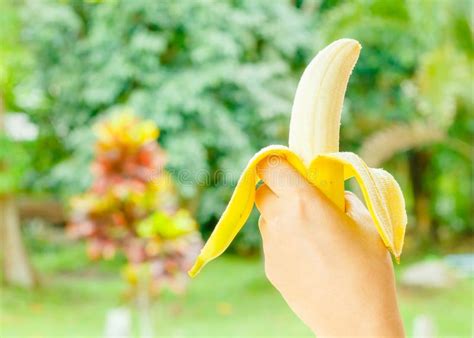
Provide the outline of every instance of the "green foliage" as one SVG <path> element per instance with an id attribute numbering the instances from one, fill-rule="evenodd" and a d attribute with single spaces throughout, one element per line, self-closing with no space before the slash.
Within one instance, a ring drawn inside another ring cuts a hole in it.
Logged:
<path id="1" fill-rule="evenodd" d="M 426 131 L 446 133 L 447 137 L 437 144 L 423 144 L 415 150 L 427 153 L 429 160 L 427 172 L 423 174 L 422 186 L 431 201 L 430 212 L 436 224 L 454 232 L 473 232 L 472 211 L 474 207 L 467 182 L 473 179 L 469 155 L 472 151 L 471 139 L 474 132 L 472 113 L 474 108 L 473 95 L 474 62 L 473 55 L 474 46 L 472 21 L 470 15 L 473 3 L 468 0 L 456 1 L 378 1 L 357 0 L 340 3 L 315 17 L 320 26 L 325 44 L 340 37 L 352 37 L 358 39 L 363 47 L 360 59 L 351 78 L 342 127 L 344 148 L 355 147 L 382 128 L 390 127 L 394 122 L 411 124 L 418 123 L 426 126 Z M 392 163 L 395 176 L 402 176 L 407 174 Z M 402 187 L 406 195 L 410 193 L 412 182 L 408 182 Z M 414 198 L 407 198 L 409 211 L 413 211 Z M 407 159 L 402 156 L 392 159 L 400 164 Z M 406 142 L 399 139 L 393 139 L 386 142 Z"/>
<path id="2" fill-rule="evenodd" d="M 471 229 L 469 209 L 473 209 L 465 183 L 472 178 L 468 159 L 456 153 L 469 153 L 471 149 L 468 145 L 474 129 L 472 116 L 473 40 L 470 1 L 388 0 L 254 1 L 250 0 L 228 1 L 40 1 L 25 1 L 23 8 L 24 25 L 21 35 L 25 43 L 11 45 L 26 47 L 33 54 L 35 62 L 28 81 L 20 81 L 7 104 L 25 110 L 40 127 L 40 135 L 35 147 L 31 147 L 32 169 L 27 177 L 32 189 L 45 189 L 69 195 L 86 187 L 91 181 L 86 169 L 92 157 L 90 146 L 93 141 L 89 126 L 98 118 L 121 106 L 129 106 L 159 124 L 162 132 L 160 140 L 168 153 L 168 168 L 177 182 L 181 195 L 195 211 L 204 233 L 209 233 L 222 212 L 241 171 L 252 154 L 263 146 L 274 143 L 286 143 L 291 102 L 301 71 L 317 50 L 337 38 L 350 37 L 358 39 L 363 45 L 361 57 L 352 75 L 342 118 L 342 149 L 356 150 L 369 135 L 394 123 L 433 123 L 449 135 L 447 141 L 434 147 L 429 146 L 416 151 L 428 151 L 432 154 L 424 186 L 431 192 L 433 215 L 450 228 L 450 219 L 462 219 L 460 229 Z M 407 159 L 404 155 L 394 157 L 388 166 L 393 167 L 406 192 L 410 192 L 410 182 L 403 164 Z M 242 251 L 257 243 L 257 228 L 244 227 Z M 13 24 L 15 35 L 19 36 L 18 19 Z"/>
<path id="3" fill-rule="evenodd" d="M 17 192 L 21 186 L 23 176 L 29 163 L 28 156 L 22 144 L 11 140 L 4 134 L 0 132 L 0 196 L 3 194 L 7 194 Z"/>
<path id="4" fill-rule="evenodd" d="M 44 128 L 59 136 L 63 145 L 69 152 L 46 179 L 39 180 L 44 187 L 55 186 L 67 193 L 86 184 L 77 174 L 86 172 L 88 152 L 84 149 L 90 146 L 89 126 L 95 118 L 120 105 L 130 106 L 143 115 L 157 122 L 162 131 L 162 143 L 169 155 L 168 168 L 175 177 L 182 195 L 187 199 L 203 198 L 198 210 L 199 220 L 205 227 L 212 226 L 225 207 L 221 200 L 228 198 L 241 170 L 251 155 L 262 146 L 275 142 L 285 143 L 290 107 L 299 71 L 309 56 L 308 49 L 314 40 L 308 29 L 308 19 L 288 2 L 255 1 L 221 2 L 191 1 L 171 1 L 153 2 L 140 0 L 97 3 L 73 2 L 28 2 L 25 11 L 28 18 L 24 34 L 35 55 L 37 62 L 36 72 L 25 86 L 41 93 L 37 108 L 28 110 Z M 198 179 L 196 172 L 215 179 L 204 181 Z M 41 117 L 47 111 L 48 123 L 41 123 Z"/>
<path id="5" fill-rule="evenodd" d="M 195 221 L 186 210 L 178 208 L 172 181 L 163 168 L 165 161 L 165 154 L 156 142 L 159 130 L 154 122 L 137 118 L 130 110 L 119 112 L 95 125 L 93 129 L 96 133 L 95 154 L 92 169 L 94 179 L 87 192 L 72 198 L 70 218 L 68 228 L 70 234 L 87 240 L 89 256 L 93 259 L 111 259 L 118 252 L 124 253 L 129 264 L 126 268 L 125 276 L 132 284 L 136 284 L 138 274 L 147 273 L 155 283 L 158 291 L 165 284 L 175 285 L 190 267 L 201 244 Z"/>
<path id="6" fill-rule="evenodd" d="M 15 88 L 27 75 L 29 69 L 32 65 L 31 55 L 26 47 L 20 40 L 22 22 L 19 13 L 21 7 L 21 3 L 10 0 L 0 0 L 0 38 L 1 42 L 0 49 L 0 98 L 7 107 L 14 109 L 18 107 L 15 101 L 15 96 L 14 92 Z"/>
<path id="7" fill-rule="evenodd" d="M 194 232 L 196 227 L 194 220 L 191 218 L 186 210 L 179 210 L 173 217 L 163 212 L 156 212 L 151 215 L 142 221 L 137 226 L 137 232 L 141 237 L 150 238 L 158 236 L 164 239 L 172 239 Z"/>
<path id="8" fill-rule="evenodd" d="M 348 36 L 358 39 L 364 47 L 349 88 L 350 111 L 354 113 L 362 112 L 366 118 L 376 118 L 378 123 L 361 123 L 358 129 L 362 135 L 368 132 L 367 128 L 376 129 L 386 120 L 407 121 L 430 115 L 433 120 L 438 120 L 443 113 L 450 110 L 444 102 L 452 100 L 452 96 L 467 98 L 470 87 L 468 78 L 472 77 L 472 49 L 464 46 L 472 44 L 472 34 L 466 34 L 466 29 L 470 30 L 469 11 L 470 5 L 469 1 L 458 1 L 454 7 L 450 1 L 375 1 L 358 0 L 344 3 L 333 8 L 319 19 L 326 43 L 335 39 Z"/>

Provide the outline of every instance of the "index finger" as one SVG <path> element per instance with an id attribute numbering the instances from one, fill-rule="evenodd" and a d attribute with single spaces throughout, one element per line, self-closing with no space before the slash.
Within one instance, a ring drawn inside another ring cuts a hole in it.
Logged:
<path id="1" fill-rule="evenodd" d="M 291 193 L 300 192 L 303 190 L 309 191 L 313 189 L 309 182 L 294 168 L 282 157 L 278 156 L 269 156 L 260 162 L 257 166 L 257 174 L 274 193 L 279 196 Z"/>

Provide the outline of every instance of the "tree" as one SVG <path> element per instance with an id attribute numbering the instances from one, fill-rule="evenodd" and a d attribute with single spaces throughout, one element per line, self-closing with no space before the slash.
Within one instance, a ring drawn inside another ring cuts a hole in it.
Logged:
<path id="1" fill-rule="evenodd" d="M 25 39 L 35 52 L 36 70 L 29 83 L 25 83 L 21 90 L 40 94 L 35 106 L 28 109 L 32 117 L 45 131 L 60 140 L 59 157 L 61 161 L 49 175 L 37 170 L 36 187 L 60 187 L 65 194 L 87 185 L 89 179 L 81 178 L 78 185 L 75 167 L 81 166 L 92 155 L 85 149 L 91 138 L 87 125 L 108 111 L 122 105 L 129 106 L 160 125 L 163 146 L 170 154 L 168 168 L 177 181 L 180 192 L 194 209 L 205 231 L 209 230 L 223 210 L 240 171 L 254 152 L 265 144 L 286 142 L 290 107 L 299 69 L 303 66 L 316 36 L 309 35 L 308 27 L 309 17 L 288 2 L 274 1 L 137 1 L 90 2 L 27 2 L 26 13 L 33 13 L 25 24 Z M 193 167 L 193 174 L 184 177 L 181 173 Z"/>
<path id="2" fill-rule="evenodd" d="M 468 135 L 473 133 L 472 124 L 462 123 L 473 109 L 472 85 L 474 58 L 472 26 L 469 15 L 472 9 L 470 1 L 458 1 L 454 3 L 447 1 L 371 1 L 359 0 L 338 3 L 316 18 L 322 25 L 325 38 L 330 40 L 345 36 L 357 38 L 363 45 L 362 55 L 353 77 L 354 81 L 348 92 L 349 102 L 342 131 L 348 147 L 362 146 L 361 154 L 372 165 L 395 165 L 388 161 L 401 152 L 394 162 L 406 162 L 407 172 L 396 171 L 400 175 L 409 176 L 403 190 L 412 195 L 407 199 L 416 219 L 416 233 L 425 243 L 437 239 L 439 227 L 446 227 L 451 232 L 472 233 L 474 226 L 469 210 L 473 209 L 471 193 L 462 182 L 472 180 L 472 173 L 469 169 L 472 149 Z"/>
<path id="3" fill-rule="evenodd" d="M 33 270 L 23 243 L 21 233 L 19 214 L 15 195 L 19 188 L 22 176 L 28 163 L 28 159 L 22 146 L 9 138 L 2 129 L 3 117 L 2 104 L 0 100 L 0 228 L 2 268 L 4 281 L 9 284 L 30 288 L 36 285 L 38 281 Z"/>
<path id="4" fill-rule="evenodd" d="M 28 66 L 29 55 L 27 49 L 19 43 L 20 22 L 16 5 L 11 3 L 1 1 L 0 6 L 0 17 L 2 24 L 0 28 L 0 37 L 2 44 L 0 51 L 0 230 L 3 279 L 10 284 L 30 288 L 37 284 L 37 279 L 31 265 L 22 240 L 19 215 L 16 200 L 16 195 L 22 188 L 22 179 L 29 161 L 24 145 L 8 136 L 5 131 L 5 125 L 6 109 L 16 108 L 14 101 L 14 88 L 22 79 Z"/>
<path id="5" fill-rule="evenodd" d="M 179 273 L 186 272 L 193 259 L 192 255 L 200 245 L 199 237 L 196 228 L 196 223 L 187 210 L 179 208 L 171 179 L 163 169 L 166 156 L 156 142 L 158 131 L 153 122 L 139 119 L 129 112 L 121 112 L 97 124 L 96 129 L 97 141 L 95 149 L 95 157 L 92 167 L 94 179 L 87 192 L 73 197 L 71 205 L 72 209 L 71 217 L 68 227 L 69 233 L 75 237 L 87 239 L 89 256 L 93 259 L 109 259 L 119 252 L 124 252 L 130 265 L 129 272 L 133 272 L 136 265 L 149 264 L 149 273 L 156 279 L 158 289 L 163 288 L 162 284 L 179 282 Z"/>
<path id="6" fill-rule="evenodd" d="M 156 142 L 159 132 L 153 122 L 139 119 L 130 112 L 125 111 L 99 123 L 96 127 L 97 142 L 95 148 L 95 158 L 92 166 L 94 179 L 88 191 L 73 198 L 71 219 L 68 229 L 73 236 L 87 239 L 89 256 L 94 259 L 102 258 L 109 259 L 119 252 L 125 253 L 128 262 L 124 275 L 133 287 L 133 292 L 138 295 L 138 304 L 142 315 L 144 336 L 151 336 L 151 328 L 148 309 L 151 293 L 159 294 L 166 286 L 177 292 L 184 291 L 187 270 L 191 267 L 201 245 L 196 223 L 187 210 L 179 208 L 170 178 L 163 169 L 165 155 Z"/>
<path id="7" fill-rule="evenodd" d="M 473 180 L 468 162 L 458 149 L 466 147 L 472 134 L 472 80 L 473 45 L 470 1 L 327 0 L 317 1 L 149 1 L 92 2 L 26 1 L 24 40 L 33 53 L 36 64 L 30 78 L 15 87 L 15 101 L 41 128 L 37 148 L 30 149 L 34 170 L 28 175 L 30 186 L 69 195 L 87 186 L 92 178 L 86 175 L 77 176 L 71 168 L 82 168 L 93 156 L 86 145 L 92 143 L 92 136 L 87 126 L 112 109 L 126 105 L 158 123 L 162 130 L 162 145 L 170 154 L 168 166 L 186 203 L 195 212 L 205 234 L 210 230 L 223 210 L 240 171 L 253 153 L 266 144 L 286 143 L 291 100 L 302 68 L 319 48 L 338 38 L 353 37 L 361 41 L 363 48 L 360 59 L 352 77 L 342 118 L 342 148 L 355 151 L 370 134 L 395 126 L 407 125 L 406 132 L 429 121 L 433 133 L 428 139 L 436 138 L 439 132 L 446 136 L 440 142 L 419 144 L 388 158 L 384 165 L 391 167 L 404 184 L 409 210 L 419 215 L 431 213 L 427 228 L 439 227 L 451 233 L 473 233 L 471 191 L 460 180 Z M 245 227 L 239 247 L 254 247 L 258 240 L 256 227 Z M 409 172 L 415 173 L 419 163 L 425 163 L 424 179 L 409 179 Z M 414 204 L 425 199 L 431 200 L 423 208 Z M 45 154 L 40 151 L 46 147 L 52 150 Z"/>

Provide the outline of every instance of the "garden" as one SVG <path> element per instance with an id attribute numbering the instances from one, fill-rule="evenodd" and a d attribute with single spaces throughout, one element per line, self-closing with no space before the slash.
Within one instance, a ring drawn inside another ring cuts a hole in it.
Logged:
<path id="1" fill-rule="evenodd" d="M 394 262 L 398 299 L 406 333 L 415 337 L 471 337 L 474 333 L 474 226 L 473 183 L 474 82 L 473 3 L 469 0 L 363 0 L 199 1 L 101 0 L 0 0 L 0 237 L 1 241 L 0 337 L 312 337 L 312 333 L 291 310 L 266 277 L 256 207 L 224 255 L 214 261 L 192 280 L 187 273 L 222 215 L 249 160 L 259 149 L 272 144 L 288 145 L 293 98 L 303 71 L 317 53 L 336 39 L 355 38 L 363 48 L 348 84 L 341 115 L 340 151 L 355 152 L 370 167 L 388 170 L 400 185 L 406 207 L 407 223 L 401 263 Z M 344 188 L 363 196 L 353 179 Z"/>

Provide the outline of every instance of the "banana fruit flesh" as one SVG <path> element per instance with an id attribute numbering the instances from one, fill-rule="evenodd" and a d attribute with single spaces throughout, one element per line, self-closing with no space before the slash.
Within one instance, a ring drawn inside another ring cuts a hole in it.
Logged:
<path id="1" fill-rule="evenodd" d="M 344 181 L 354 177 L 360 186 L 365 202 L 383 242 L 398 262 L 402 250 L 407 219 L 403 195 L 399 186 L 392 176 L 384 170 L 369 168 L 355 153 L 339 152 L 339 139 L 340 117 L 345 93 L 350 75 L 359 55 L 361 47 L 357 41 L 350 39 L 342 39 L 334 42 L 318 53 L 305 70 L 298 85 L 291 115 L 289 139 L 289 147 L 274 145 L 263 148 L 251 158 L 240 178 L 229 203 L 210 237 L 189 273 L 192 278 L 199 273 L 203 266 L 220 255 L 225 251 L 247 220 L 255 202 L 256 185 L 259 180 L 256 170 L 258 164 L 269 156 L 276 156 L 285 159 L 305 178 L 319 189 L 339 208 L 344 211 Z"/>

